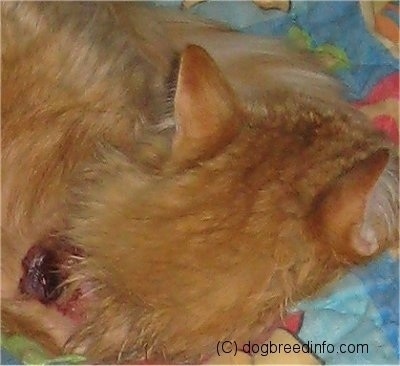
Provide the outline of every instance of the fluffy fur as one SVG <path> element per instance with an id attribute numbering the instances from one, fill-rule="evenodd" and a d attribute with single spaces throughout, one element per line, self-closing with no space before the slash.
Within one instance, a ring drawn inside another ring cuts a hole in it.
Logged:
<path id="1" fill-rule="evenodd" d="M 336 84 L 304 56 L 288 50 L 279 43 L 238 34 L 222 26 L 132 4 L 90 3 L 2 3 L 2 322 L 5 332 L 23 332 L 48 346 L 55 354 L 64 349 L 84 353 L 90 360 L 100 362 L 127 362 L 147 359 L 174 362 L 199 362 L 213 352 L 218 341 L 227 338 L 240 342 L 253 338 L 276 319 L 288 304 L 315 294 L 350 265 L 361 262 L 398 242 L 398 162 L 396 150 L 338 96 Z M 83 294 L 78 302 L 84 316 L 75 322 L 20 293 L 21 261 L 34 243 L 56 235 L 66 239 L 83 254 L 65 264 L 70 274 L 63 287 L 62 299 L 69 299 L 77 289 Z"/>

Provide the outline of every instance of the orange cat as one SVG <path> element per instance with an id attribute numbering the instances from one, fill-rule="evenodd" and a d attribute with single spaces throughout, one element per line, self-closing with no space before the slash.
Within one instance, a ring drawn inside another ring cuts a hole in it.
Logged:
<path id="1" fill-rule="evenodd" d="M 39 341 L 55 354 L 65 351 L 83 353 L 91 362 L 128 362 L 148 360 L 167 362 L 200 362 L 214 352 L 218 341 L 227 338 L 238 342 L 253 339 L 281 315 L 287 305 L 312 295 L 354 263 L 359 263 L 398 243 L 398 161 L 396 149 L 370 126 L 366 119 L 338 97 L 336 85 L 303 55 L 288 50 L 278 42 L 238 34 L 219 25 L 129 3 L 54 3 L 2 3 L 2 331 L 24 334 Z"/>

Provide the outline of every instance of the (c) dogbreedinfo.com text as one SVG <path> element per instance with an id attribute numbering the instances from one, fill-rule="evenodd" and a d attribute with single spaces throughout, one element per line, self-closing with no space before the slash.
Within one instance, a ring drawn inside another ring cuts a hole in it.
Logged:
<path id="1" fill-rule="evenodd" d="M 317 354 L 328 353 L 330 354 L 335 353 L 339 354 L 350 353 L 352 354 L 357 353 L 368 353 L 368 344 L 332 344 L 325 341 L 321 343 L 307 342 L 302 344 L 298 343 L 293 344 L 285 343 L 275 343 L 271 341 L 263 343 L 256 343 L 248 342 L 240 345 L 235 341 L 224 340 L 217 343 L 217 353 L 220 357 L 225 354 L 232 354 L 235 356 L 238 352 L 242 352 L 253 355 L 266 356 L 270 354 L 283 353 L 306 353 Z"/>

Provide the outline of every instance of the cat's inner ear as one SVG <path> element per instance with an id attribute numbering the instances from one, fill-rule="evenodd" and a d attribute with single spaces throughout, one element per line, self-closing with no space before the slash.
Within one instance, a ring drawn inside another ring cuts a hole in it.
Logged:
<path id="1" fill-rule="evenodd" d="M 237 122 L 240 118 L 240 108 L 233 91 L 214 61 L 206 51 L 198 46 L 190 45 L 182 52 L 176 85 L 176 91 L 174 99 L 174 115 L 176 123 L 176 131 L 172 143 L 172 160 L 176 162 L 182 162 L 211 157 L 216 151 L 230 142 L 237 132 Z"/>
<path id="2" fill-rule="evenodd" d="M 312 231 L 317 234 L 321 243 L 329 243 L 334 251 L 344 259 L 350 262 L 359 262 L 364 257 L 370 256 L 380 250 L 383 243 L 391 238 L 392 233 L 397 229 L 392 225 L 397 225 L 398 215 L 398 197 L 397 190 L 398 180 L 395 168 L 390 172 L 389 154 L 387 150 L 381 149 L 364 160 L 356 164 L 352 169 L 342 176 L 326 191 L 316 199 L 310 222 Z"/>

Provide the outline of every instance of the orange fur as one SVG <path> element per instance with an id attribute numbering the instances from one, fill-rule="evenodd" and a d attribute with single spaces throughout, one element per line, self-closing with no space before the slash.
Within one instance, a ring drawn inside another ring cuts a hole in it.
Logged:
<path id="1" fill-rule="evenodd" d="M 269 56 L 260 54 L 252 71 L 232 58 L 226 59 L 211 44 L 210 51 L 216 61 L 201 47 L 179 45 L 179 37 L 208 49 L 206 38 L 195 38 L 203 33 L 232 34 L 221 27 L 193 22 L 197 36 L 190 40 L 190 19 L 184 27 L 167 25 L 170 46 L 158 47 L 160 34 L 144 35 L 146 20 L 132 4 L 2 4 L 2 240 L 3 328 L 9 332 L 22 331 L 44 343 L 53 338 L 53 351 L 60 347 L 85 354 L 91 360 L 101 362 L 125 362 L 147 358 L 172 362 L 198 362 L 214 351 L 217 342 L 225 337 L 241 342 L 255 337 L 292 303 L 315 294 L 351 264 L 362 262 L 397 242 L 398 230 L 386 221 L 398 218 L 397 167 L 397 153 L 393 147 L 330 89 L 332 83 L 323 75 L 306 73 L 301 56 L 294 54 L 297 64 L 288 63 L 290 52 L 274 56 L 268 69 Z M 29 248 L 56 230 L 84 252 L 84 259 L 73 261 L 63 295 L 66 299 L 78 288 L 85 288 L 85 316 L 75 325 L 54 311 L 44 312 L 28 322 L 28 299 L 17 290 L 22 271 L 21 262 Z M 301 83 L 269 85 L 262 94 L 258 80 L 271 80 L 272 71 L 264 73 L 263 69 L 276 71 L 275 80 L 284 80 L 287 69 L 316 87 L 301 93 Z M 174 68 L 174 53 L 182 50 L 178 73 Z M 244 88 L 239 82 L 253 72 Z M 380 221 L 381 206 L 389 219 Z M 66 326 L 40 326 L 67 322 Z M 253 85 L 257 93 L 247 93 Z"/>

